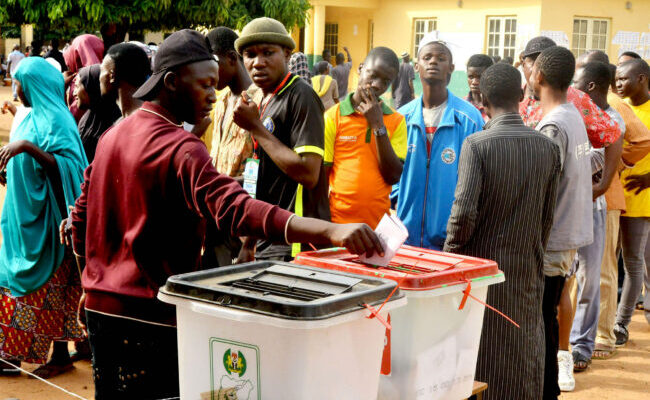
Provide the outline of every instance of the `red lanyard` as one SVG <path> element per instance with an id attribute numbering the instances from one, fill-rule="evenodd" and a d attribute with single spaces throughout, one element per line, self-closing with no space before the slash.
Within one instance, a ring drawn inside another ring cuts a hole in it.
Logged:
<path id="1" fill-rule="evenodd" d="M 287 82 L 291 74 L 290 71 L 284 78 L 281 82 L 274 90 L 271 95 L 262 107 L 262 104 L 258 105 L 258 110 L 260 110 L 260 119 L 262 120 L 267 107 L 273 98 Z M 257 155 L 258 143 L 256 139 L 252 137 L 254 148 L 254 153 L 253 157 L 256 159 L 258 158 Z"/>

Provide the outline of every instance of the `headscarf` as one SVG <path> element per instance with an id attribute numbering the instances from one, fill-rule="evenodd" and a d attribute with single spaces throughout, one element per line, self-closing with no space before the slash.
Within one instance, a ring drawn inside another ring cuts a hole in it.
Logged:
<path id="1" fill-rule="evenodd" d="M 96 64 L 100 64 L 103 58 L 104 52 L 104 46 L 103 41 L 94 35 L 88 34 L 84 34 L 75 38 L 72 43 L 63 53 L 64 59 L 70 73 L 75 73 L 85 66 Z"/>
<path id="2" fill-rule="evenodd" d="M 101 96 L 99 79 L 100 73 L 100 65 L 96 64 L 91 66 L 83 67 L 79 72 L 79 79 L 84 86 L 89 97 L 90 103 L 88 111 L 83 115 L 78 125 L 79 132 L 88 161 L 92 163 L 98 141 L 102 134 L 121 116 L 121 112 L 115 101 Z"/>
<path id="3" fill-rule="evenodd" d="M 68 48 L 64 50 L 63 55 L 69 74 L 75 74 L 83 67 L 95 64 L 101 64 L 104 52 L 104 42 L 95 35 L 87 34 L 76 37 Z M 79 109 L 74 98 L 74 80 L 72 80 L 66 90 L 66 102 L 76 121 L 80 121 L 85 111 Z"/>
<path id="4" fill-rule="evenodd" d="M 311 75 L 308 64 L 307 59 L 304 53 L 300 52 L 296 52 L 291 55 L 288 66 L 290 72 L 303 78 L 307 83 L 311 84 Z"/>
<path id="5" fill-rule="evenodd" d="M 327 92 L 332 84 L 333 78 L 328 75 L 316 75 L 311 79 L 312 83 L 312 87 L 319 97 L 323 97 Z M 321 84 L 321 77 L 324 77 L 322 87 Z"/>
<path id="6" fill-rule="evenodd" d="M 3 240 L 0 250 L 0 286 L 9 288 L 14 295 L 22 296 L 37 290 L 47 282 L 63 260 L 65 248 L 59 241 L 58 227 L 63 217 L 56 199 L 54 188 L 43 167 L 26 152 L 12 157 L 7 165 L 7 192 L 0 222 Z M 59 171 L 66 208 L 73 205 L 80 192 L 84 169 L 88 165 L 74 120 L 63 101 L 64 83 L 62 74 L 41 57 L 30 57 L 22 61 L 13 77 L 20 83 L 25 96 L 32 108 L 11 137 L 11 141 L 26 140 L 54 156 Z"/>

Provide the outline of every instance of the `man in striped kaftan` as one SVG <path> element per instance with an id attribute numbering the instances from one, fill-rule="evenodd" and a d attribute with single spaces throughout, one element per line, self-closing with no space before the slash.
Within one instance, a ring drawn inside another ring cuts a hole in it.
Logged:
<path id="1" fill-rule="evenodd" d="M 522 96 L 520 73 L 508 64 L 496 64 L 485 71 L 480 84 L 486 111 L 491 118 L 482 131 L 468 137 L 463 144 L 459 162 L 459 179 L 447 231 L 445 251 L 495 260 L 505 274 L 506 282 L 489 287 L 487 302 L 517 322 L 520 329 L 489 309 L 485 311 L 476 375 L 476 380 L 488 382 L 485 400 L 501 399 L 540 400 L 543 388 L 545 343 L 542 304 L 544 287 L 543 254 L 552 224 L 561 165 L 559 150 L 552 140 L 525 126 L 517 111 L 517 105 Z"/>

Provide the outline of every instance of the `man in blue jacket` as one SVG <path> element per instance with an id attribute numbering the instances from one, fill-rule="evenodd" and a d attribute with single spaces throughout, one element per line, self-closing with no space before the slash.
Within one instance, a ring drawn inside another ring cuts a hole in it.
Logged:
<path id="1" fill-rule="evenodd" d="M 458 159 L 464 139 L 472 133 L 482 130 L 483 120 L 480 112 L 469 103 L 455 96 L 447 89 L 454 67 L 452 53 L 445 43 L 437 39 L 436 31 L 421 39 L 417 57 L 416 70 L 419 73 L 423 89 L 423 95 L 400 108 L 399 112 L 405 116 L 407 127 L 407 155 L 400 182 L 394 186 L 391 196 L 396 203 L 397 214 L 408 229 L 409 235 L 406 244 L 438 250 L 443 248 L 446 237 L 446 229 L 454 198 L 454 194 L 458 176 Z"/>

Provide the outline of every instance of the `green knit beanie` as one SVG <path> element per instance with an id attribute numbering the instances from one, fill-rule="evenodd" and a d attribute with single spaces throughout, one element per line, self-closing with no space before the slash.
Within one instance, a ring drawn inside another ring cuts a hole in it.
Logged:
<path id="1" fill-rule="evenodd" d="M 265 17 L 261 17 L 253 20 L 244 27 L 238 39 L 234 43 L 236 51 L 241 54 L 244 49 L 249 46 L 262 43 L 280 45 L 288 48 L 292 50 L 295 48 L 295 43 L 282 23 L 274 19 Z"/>

